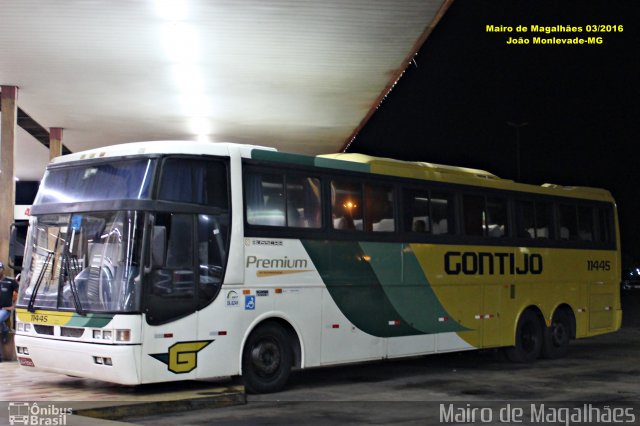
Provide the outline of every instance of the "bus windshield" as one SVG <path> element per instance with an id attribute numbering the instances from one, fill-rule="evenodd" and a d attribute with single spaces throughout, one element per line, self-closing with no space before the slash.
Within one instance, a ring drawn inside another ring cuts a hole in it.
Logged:
<path id="1" fill-rule="evenodd" d="M 34 205 L 104 200 L 137 199 L 149 199 L 155 159 L 139 159 L 106 163 L 88 164 L 68 167 L 47 169 L 41 187 L 35 200 Z"/>
<path id="2" fill-rule="evenodd" d="M 140 297 L 139 263 L 144 214 L 136 211 L 113 211 L 69 214 L 53 214 L 32 217 L 25 260 L 25 268 L 19 298 L 19 305 L 32 310 L 36 308 L 56 308 L 74 310 L 82 314 L 86 312 L 128 312 L 139 311 Z"/>

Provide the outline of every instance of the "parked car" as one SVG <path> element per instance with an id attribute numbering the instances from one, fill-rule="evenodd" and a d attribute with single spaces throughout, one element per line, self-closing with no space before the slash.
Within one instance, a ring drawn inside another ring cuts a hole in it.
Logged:
<path id="1" fill-rule="evenodd" d="M 636 268 L 623 268 L 622 275 L 621 286 L 623 290 L 634 290 L 640 289 L 640 267 Z"/>

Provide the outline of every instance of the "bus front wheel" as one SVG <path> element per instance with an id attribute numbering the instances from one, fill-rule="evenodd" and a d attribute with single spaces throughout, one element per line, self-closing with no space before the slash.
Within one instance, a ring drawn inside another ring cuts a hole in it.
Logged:
<path id="1" fill-rule="evenodd" d="M 246 391 L 250 393 L 269 393 L 281 390 L 284 386 L 290 374 L 293 358 L 287 332 L 280 326 L 274 323 L 267 323 L 256 328 L 249 337 L 245 345 L 242 360 L 242 376 Z"/>
<path id="2" fill-rule="evenodd" d="M 541 321 L 533 311 L 529 310 L 523 312 L 518 322 L 516 332 L 515 341 L 515 345 L 506 349 L 506 355 L 510 361 L 520 363 L 530 363 L 536 360 L 541 354 L 543 343 L 543 331 Z"/>

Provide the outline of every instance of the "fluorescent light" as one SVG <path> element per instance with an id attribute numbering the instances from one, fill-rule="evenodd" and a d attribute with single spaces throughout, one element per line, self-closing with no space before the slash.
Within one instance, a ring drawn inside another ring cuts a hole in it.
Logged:
<path id="1" fill-rule="evenodd" d="M 159 17 L 162 21 L 159 26 L 161 42 L 167 59 L 171 64 L 171 73 L 179 99 L 180 113 L 185 117 L 188 128 L 184 129 L 199 139 L 208 141 L 211 130 L 209 121 L 207 117 L 211 115 L 211 100 L 205 93 L 205 81 L 201 65 L 204 61 L 202 55 L 202 44 L 200 40 L 197 27 L 189 21 L 189 13 L 187 0 L 155 0 L 154 4 Z"/>
<path id="2" fill-rule="evenodd" d="M 162 41 L 166 54 L 172 62 L 181 63 L 192 63 L 197 61 L 201 50 L 199 44 L 199 40 L 193 26 L 180 22 L 172 22 L 163 24 L 161 29 Z"/>
<path id="3" fill-rule="evenodd" d="M 154 2 L 158 16 L 165 20 L 169 20 L 173 21 L 182 20 L 186 19 L 188 14 L 187 4 L 187 0 L 154 0 Z"/>

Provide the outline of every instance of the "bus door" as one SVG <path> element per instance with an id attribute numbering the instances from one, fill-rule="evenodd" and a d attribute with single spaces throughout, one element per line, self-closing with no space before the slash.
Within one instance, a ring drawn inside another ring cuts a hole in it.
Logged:
<path id="1" fill-rule="evenodd" d="M 145 318 L 143 335 L 142 376 L 144 381 L 180 380 L 196 378 L 197 359 L 194 355 L 199 349 L 194 347 L 197 334 L 197 302 L 198 274 L 196 262 L 197 258 L 195 242 L 195 215 L 178 213 L 155 213 L 148 228 L 150 236 L 148 240 L 150 249 L 147 261 L 143 307 Z"/>

